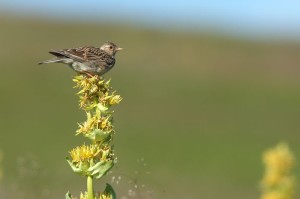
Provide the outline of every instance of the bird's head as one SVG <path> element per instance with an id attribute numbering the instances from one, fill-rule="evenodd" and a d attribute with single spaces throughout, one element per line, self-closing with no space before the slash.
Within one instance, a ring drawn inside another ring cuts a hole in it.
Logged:
<path id="1" fill-rule="evenodd" d="M 101 49 L 107 53 L 108 54 L 112 56 L 113 56 L 117 53 L 116 52 L 121 50 L 124 49 L 117 46 L 117 45 L 111 42 L 106 42 L 99 48 Z"/>

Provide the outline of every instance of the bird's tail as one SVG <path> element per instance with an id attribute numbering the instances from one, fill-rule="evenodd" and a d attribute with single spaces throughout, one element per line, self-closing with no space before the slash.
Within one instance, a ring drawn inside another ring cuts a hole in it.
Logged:
<path id="1" fill-rule="evenodd" d="M 60 63 L 65 60 L 63 59 L 65 58 L 61 58 L 55 57 L 55 58 L 43 61 L 38 63 L 38 65 L 52 63 Z"/>

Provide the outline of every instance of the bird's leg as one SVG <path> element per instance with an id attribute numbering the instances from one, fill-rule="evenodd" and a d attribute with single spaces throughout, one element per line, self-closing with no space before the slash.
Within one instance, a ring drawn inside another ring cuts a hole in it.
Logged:
<path id="1" fill-rule="evenodd" d="M 95 76 L 87 72 L 80 72 L 77 74 L 83 75 L 89 78 L 91 78 Z"/>

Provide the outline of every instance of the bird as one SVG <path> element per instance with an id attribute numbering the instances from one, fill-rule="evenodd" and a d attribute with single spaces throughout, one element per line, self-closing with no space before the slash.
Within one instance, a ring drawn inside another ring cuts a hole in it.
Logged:
<path id="1" fill-rule="evenodd" d="M 112 69 L 116 62 L 115 57 L 117 51 L 124 50 L 112 42 L 106 42 L 99 47 L 101 48 L 91 46 L 87 46 L 58 50 L 50 50 L 49 53 L 55 56 L 54 58 L 44 61 L 38 63 L 38 64 L 59 63 L 67 64 L 73 70 L 80 74 L 85 74 L 89 76 L 93 76 L 96 75 L 101 76 L 107 72 Z"/>

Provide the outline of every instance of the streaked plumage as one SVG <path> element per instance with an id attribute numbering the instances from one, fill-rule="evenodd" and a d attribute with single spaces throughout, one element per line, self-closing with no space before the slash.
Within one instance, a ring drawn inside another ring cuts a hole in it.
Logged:
<path id="1" fill-rule="evenodd" d="M 79 73 L 83 74 L 94 75 L 102 75 L 108 71 L 114 66 L 115 62 L 115 55 L 117 51 L 122 50 L 122 48 L 117 47 L 114 43 L 110 42 L 105 42 L 100 48 L 89 46 L 75 48 L 59 50 L 53 50 L 49 52 L 51 54 L 55 56 L 53 59 L 47 60 L 37 64 L 56 63 L 63 63 L 68 65 L 74 70 Z"/>

